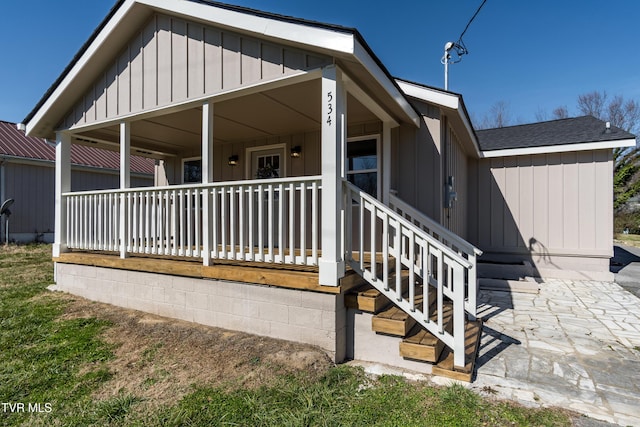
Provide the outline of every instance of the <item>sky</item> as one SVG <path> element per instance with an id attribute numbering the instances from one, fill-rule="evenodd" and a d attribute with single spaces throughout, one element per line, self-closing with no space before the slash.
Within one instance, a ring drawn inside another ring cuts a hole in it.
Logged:
<path id="1" fill-rule="evenodd" d="M 471 118 L 479 122 L 498 101 L 506 103 L 512 124 L 534 122 L 541 112 L 549 115 L 557 106 L 567 106 L 570 115 L 579 115 L 575 107 L 578 95 L 597 90 L 640 101 L 640 32 L 637 28 L 640 15 L 640 2 L 633 0 L 528 0 L 487 0 L 465 34 L 463 40 L 469 52 L 460 62 L 450 66 L 449 90 L 462 94 Z M 368 1 L 336 0 L 309 1 L 297 0 L 227 0 L 228 3 L 295 17 L 356 28 L 393 76 L 440 88 L 444 88 L 444 68 L 440 61 L 445 43 L 457 40 L 483 0 L 420 0 Z M 110 10 L 116 0 L 5 0 L 0 11 L 0 44 L 2 55 L 0 66 L 0 120 L 21 123 Z"/>

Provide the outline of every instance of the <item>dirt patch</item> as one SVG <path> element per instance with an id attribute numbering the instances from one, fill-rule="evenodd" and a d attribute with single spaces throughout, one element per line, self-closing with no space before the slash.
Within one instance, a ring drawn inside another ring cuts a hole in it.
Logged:
<path id="1" fill-rule="evenodd" d="M 175 402 L 194 388 L 199 386 L 232 388 L 241 387 L 250 388 L 273 384 L 278 375 L 303 372 L 308 376 L 323 375 L 333 364 L 321 349 L 312 346 L 200 325 L 193 323 L 171 319 L 91 301 L 67 294 L 58 294 L 69 303 L 61 319 L 93 317 L 109 321 L 112 325 L 103 333 L 103 339 L 114 347 L 115 358 L 106 364 L 113 377 L 93 395 L 96 400 L 107 399 L 122 393 L 133 395 L 142 399 L 150 407 Z M 88 372 L 96 367 L 86 366 Z"/>

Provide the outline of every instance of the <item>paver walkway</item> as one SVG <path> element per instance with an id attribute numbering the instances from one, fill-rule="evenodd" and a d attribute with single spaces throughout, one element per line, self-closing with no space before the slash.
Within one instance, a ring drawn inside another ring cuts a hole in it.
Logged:
<path id="1" fill-rule="evenodd" d="M 480 316 L 485 320 L 477 367 L 477 377 L 472 386 L 480 390 L 493 390 L 498 396 L 534 405 L 564 407 L 600 420 L 623 425 L 640 426 L 640 299 L 615 283 L 586 281 L 549 280 L 541 284 L 539 294 L 514 293 L 482 291 L 480 298 Z"/>

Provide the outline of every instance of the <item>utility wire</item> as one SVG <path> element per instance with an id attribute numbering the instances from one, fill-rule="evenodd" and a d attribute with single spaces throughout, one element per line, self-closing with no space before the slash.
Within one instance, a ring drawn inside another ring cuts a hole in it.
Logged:
<path id="1" fill-rule="evenodd" d="M 469 21 L 466 26 L 464 30 L 461 34 L 459 38 L 458 42 L 462 42 L 462 38 L 468 29 L 470 25 L 476 17 L 486 2 L 488 0 L 483 0 L 483 1 Z"/>

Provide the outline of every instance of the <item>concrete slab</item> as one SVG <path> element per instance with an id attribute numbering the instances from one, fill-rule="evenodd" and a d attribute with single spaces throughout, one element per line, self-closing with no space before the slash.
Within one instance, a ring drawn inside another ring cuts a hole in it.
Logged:
<path id="1" fill-rule="evenodd" d="M 604 425 L 594 420 L 623 425 L 640 425 L 640 333 L 635 327 L 640 324 L 640 303 L 618 284 L 609 282 L 550 280 L 541 285 L 539 294 L 513 293 L 482 291 L 478 308 L 485 322 L 475 381 L 471 386 L 479 390 L 489 387 L 501 397 L 517 400 L 531 406 L 558 406 L 577 411 L 589 417 L 576 420 L 576 425 L 589 426 Z"/>

